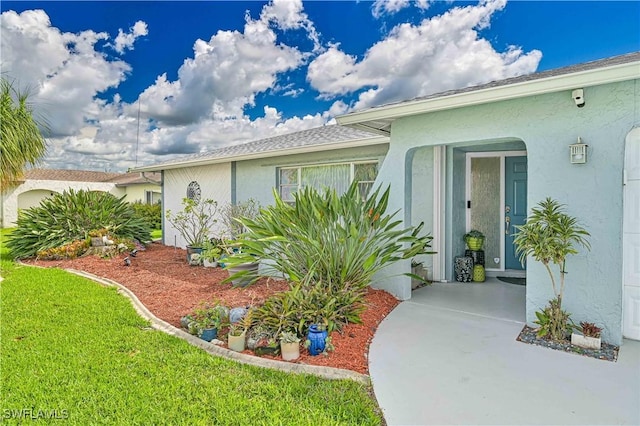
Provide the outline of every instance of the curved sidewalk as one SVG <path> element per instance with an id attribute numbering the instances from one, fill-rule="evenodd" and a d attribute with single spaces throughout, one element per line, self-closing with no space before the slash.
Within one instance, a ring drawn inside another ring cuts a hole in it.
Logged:
<path id="1" fill-rule="evenodd" d="M 481 284 L 440 283 L 414 291 L 412 300 L 402 303 L 381 323 L 370 348 L 370 374 L 375 394 L 389 425 L 468 424 L 514 425 L 533 424 L 537 425 L 640 424 L 640 342 L 624 340 L 617 362 L 605 361 L 522 343 L 515 340 L 524 325 L 524 287 L 498 282 L 494 279 Z"/>

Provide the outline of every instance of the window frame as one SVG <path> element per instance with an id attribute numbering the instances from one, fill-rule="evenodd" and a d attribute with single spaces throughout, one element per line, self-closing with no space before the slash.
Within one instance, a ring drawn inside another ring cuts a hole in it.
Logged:
<path id="1" fill-rule="evenodd" d="M 277 167 L 277 186 L 279 195 L 283 201 L 292 204 L 296 201 L 293 199 L 284 199 L 282 191 L 283 187 L 295 187 L 295 191 L 290 192 L 291 195 L 303 188 L 302 182 L 302 169 L 304 168 L 349 165 L 349 185 L 355 180 L 355 169 L 358 164 L 374 164 L 376 167 L 376 179 L 379 171 L 380 161 L 377 159 L 362 159 L 364 160 L 343 161 L 339 162 L 321 163 L 290 165 Z M 296 184 L 282 184 L 282 170 L 296 170 Z M 372 181 L 358 181 L 359 184 L 364 183 L 373 185 L 375 183 L 375 179 Z"/>

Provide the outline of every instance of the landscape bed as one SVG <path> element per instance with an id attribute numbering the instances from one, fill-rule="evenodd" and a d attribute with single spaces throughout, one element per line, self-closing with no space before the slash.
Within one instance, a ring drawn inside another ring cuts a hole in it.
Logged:
<path id="1" fill-rule="evenodd" d="M 175 326 L 180 328 L 180 318 L 189 313 L 202 302 L 217 301 L 230 308 L 260 305 L 270 296 L 278 292 L 286 291 L 289 287 L 286 281 L 264 278 L 247 288 L 237 288 L 219 282 L 228 277 L 228 272 L 220 268 L 208 268 L 187 265 L 185 250 L 156 243 L 152 243 L 134 257 L 129 257 L 131 264 L 127 267 L 124 261 L 125 254 L 111 259 L 105 259 L 95 256 L 86 256 L 75 259 L 50 261 L 32 260 L 25 263 L 45 267 L 55 267 L 80 270 L 115 281 L 130 289 L 153 314 Z M 348 324 L 339 332 L 332 333 L 331 338 L 335 350 L 325 355 L 311 356 L 306 349 L 301 348 L 300 358 L 294 362 L 305 364 L 324 366 L 346 369 L 368 375 L 368 349 L 378 324 L 400 303 L 395 297 L 384 291 L 369 288 L 365 301 L 367 310 L 361 315 L 362 324 Z M 247 355 L 253 353 L 246 350 Z"/>

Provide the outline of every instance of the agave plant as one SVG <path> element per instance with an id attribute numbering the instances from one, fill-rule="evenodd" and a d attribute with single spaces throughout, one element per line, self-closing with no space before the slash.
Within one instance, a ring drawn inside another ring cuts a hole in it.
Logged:
<path id="1" fill-rule="evenodd" d="M 108 229 L 112 235 L 121 239 L 133 239 L 143 242 L 151 241 L 150 228 L 147 222 L 137 216 L 129 204 L 123 201 L 124 197 L 119 198 L 109 193 L 83 190 L 76 191 L 70 190 L 43 200 L 40 205 L 24 210 L 20 214 L 17 222 L 17 226 L 6 243 L 15 258 L 26 258 L 35 256 L 38 252 L 67 245 L 75 241 L 87 239 L 91 231 L 99 229 Z"/>

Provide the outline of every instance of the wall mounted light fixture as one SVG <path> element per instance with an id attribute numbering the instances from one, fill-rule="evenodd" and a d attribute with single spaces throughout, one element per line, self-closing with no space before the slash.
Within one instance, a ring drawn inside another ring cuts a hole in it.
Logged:
<path id="1" fill-rule="evenodd" d="M 578 136 L 577 143 L 570 145 L 570 160 L 571 164 L 583 164 L 587 162 L 587 151 L 588 145 L 583 143 L 581 137 Z"/>

